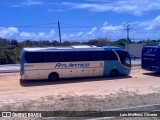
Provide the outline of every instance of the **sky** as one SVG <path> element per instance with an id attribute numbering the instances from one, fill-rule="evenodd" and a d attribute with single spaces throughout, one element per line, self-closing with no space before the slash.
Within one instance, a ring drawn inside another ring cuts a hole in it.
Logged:
<path id="1" fill-rule="evenodd" d="M 63 42 L 68 40 L 73 41 L 87 41 L 93 39 L 106 38 L 112 41 L 117 40 L 122 38 L 126 39 L 127 35 L 127 26 L 129 26 L 129 35 L 130 39 L 134 41 L 141 40 L 156 39 L 160 39 L 160 0 L 99 0 L 0 0 L 0 37 L 10 39 L 16 39 L 20 41 L 31 39 L 32 40 L 59 40 L 58 20 L 60 24 L 61 36 Z"/>

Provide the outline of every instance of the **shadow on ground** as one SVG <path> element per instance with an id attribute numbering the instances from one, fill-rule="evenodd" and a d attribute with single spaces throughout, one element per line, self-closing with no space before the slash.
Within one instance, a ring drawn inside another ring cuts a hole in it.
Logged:
<path id="1" fill-rule="evenodd" d="M 157 77 L 160 77 L 160 73 L 156 72 L 149 72 L 147 73 L 142 73 L 145 75 Z"/>
<path id="2" fill-rule="evenodd" d="M 83 78 L 85 77 L 81 78 L 70 78 L 60 79 L 57 81 L 40 80 L 21 80 L 20 78 L 20 85 L 24 87 L 35 86 L 40 86 L 49 85 L 64 84 L 74 83 L 87 82 L 101 81 L 110 80 L 123 80 L 129 78 L 133 78 L 130 76 L 120 76 L 118 77 L 113 78 L 107 77 L 91 77 Z"/>

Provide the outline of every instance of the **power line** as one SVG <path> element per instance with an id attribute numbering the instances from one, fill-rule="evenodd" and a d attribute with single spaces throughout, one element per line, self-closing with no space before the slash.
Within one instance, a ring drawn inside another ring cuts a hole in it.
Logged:
<path id="1" fill-rule="evenodd" d="M 22 25 L 14 26 L 12 25 L 8 26 L 2 25 L 5 27 L 9 27 L 13 26 L 14 27 L 20 28 L 23 27 L 21 28 L 26 27 L 36 27 L 37 26 L 38 27 L 39 26 L 52 25 L 57 23 L 49 23 L 43 24 L 45 23 L 41 24 L 37 24 L 27 25 Z"/>
<path id="2" fill-rule="evenodd" d="M 61 24 L 74 27 L 97 27 L 99 26 L 94 26 L 84 25 L 86 26 L 82 25 L 76 25 L 64 23 L 61 23 Z M 101 27 L 101 26 L 100 25 L 100 27 Z"/>

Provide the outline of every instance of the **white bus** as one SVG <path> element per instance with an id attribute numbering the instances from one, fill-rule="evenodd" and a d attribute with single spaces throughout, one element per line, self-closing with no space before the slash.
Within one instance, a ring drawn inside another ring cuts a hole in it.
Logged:
<path id="1" fill-rule="evenodd" d="M 57 47 L 35 48 L 24 48 L 22 51 L 20 63 L 21 65 L 20 71 L 21 79 L 24 80 L 44 79 L 48 79 L 52 81 L 58 80 L 60 78 L 65 78 L 82 77 L 103 76 L 110 76 L 114 77 L 120 75 L 127 75 L 130 73 L 131 65 L 130 56 L 128 52 L 120 48 L 111 46 L 102 47 L 90 46 L 73 46 L 69 47 Z"/>

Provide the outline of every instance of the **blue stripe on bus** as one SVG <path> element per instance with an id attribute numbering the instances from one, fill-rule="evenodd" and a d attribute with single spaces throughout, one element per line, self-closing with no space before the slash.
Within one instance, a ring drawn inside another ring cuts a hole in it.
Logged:
<path id="1" fill-rule="evenodd" d="M 119 69 L 119 62 L 116 60 L 112 61 L 114 60 L 110 61 L 104 61 L 104 71 L 103 69 L 104 73 L 103 71 L 103 76 L 109 76 L 111 71 L 114 69 L 120 70 Z"/>
<path id="2" fill-rule="evenodd" d="M 121 64 L 119 61 L 115 60 L 113 61 L 105 61 L 104 64 L 104 70 L 103 75 L 105 76 L 109 76 L 111 71 L 114 70 L 118 70 L 119 74 L 122 75 L 128 75 L 130 72 L 130 68 L 128 68 Z"/>

